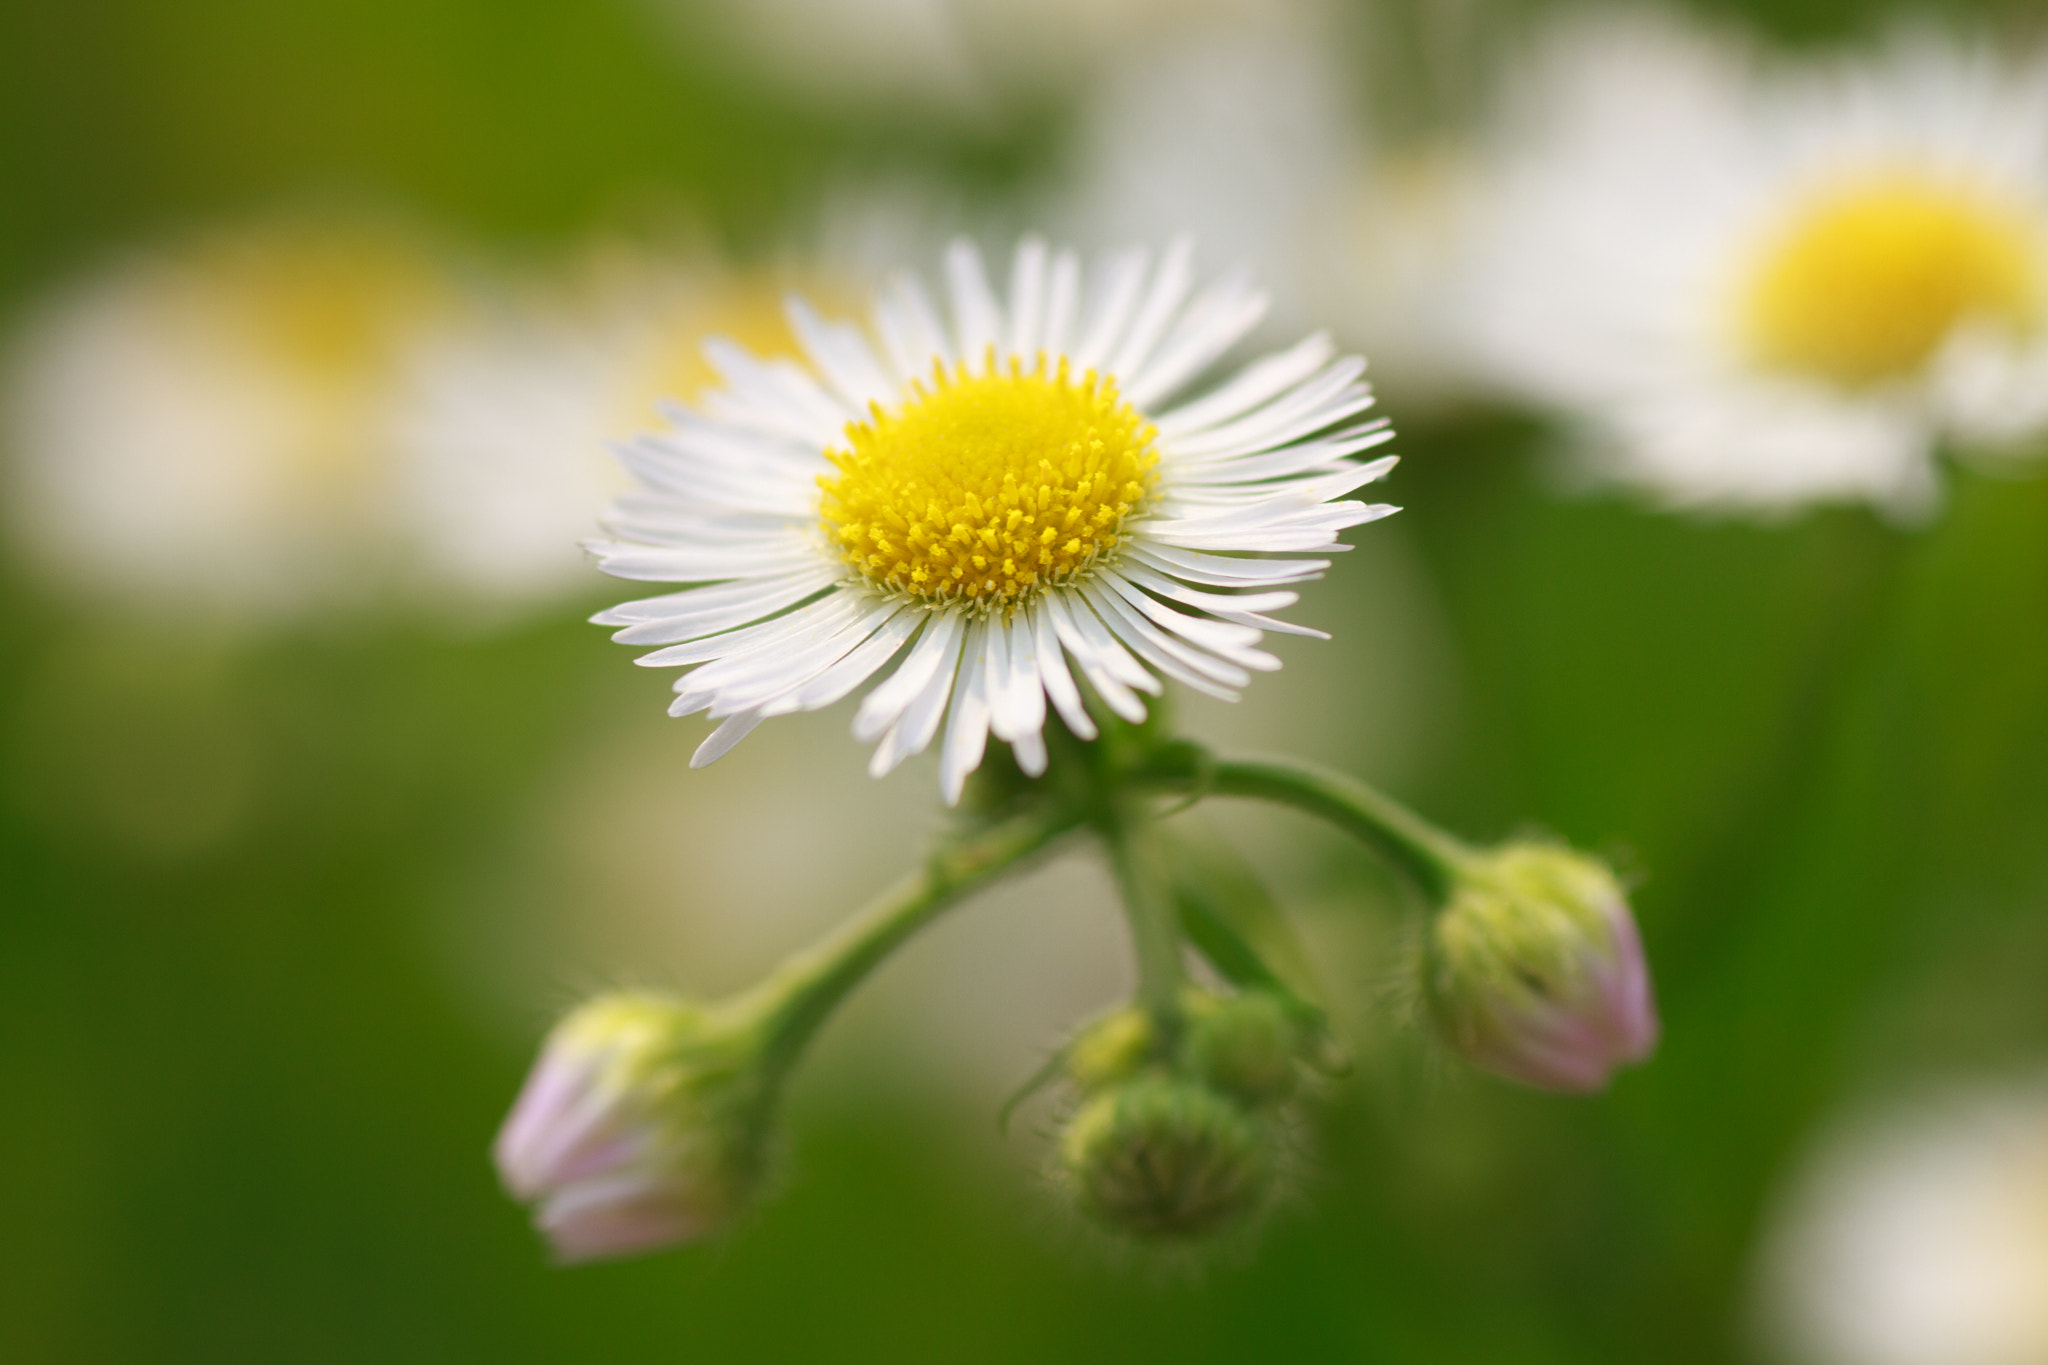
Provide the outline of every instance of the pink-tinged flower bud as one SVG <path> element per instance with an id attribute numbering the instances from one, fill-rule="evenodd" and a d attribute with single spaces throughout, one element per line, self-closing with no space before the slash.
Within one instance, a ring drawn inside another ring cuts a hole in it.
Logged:
<path id="1" fill-rule="evenodd" d="M 594 998 L 568 1015 L 553 1030 L 495 1142 L 493 1156 L 507 1190 L 535 1207 L 536 1223 L 562 1261 L 577 1262 L 623 1256 L 702 1238 L 721 1230 L 745 1206 L 760 1168 L 759 1091 L 748 1037 L 713 1021 L 700 1006 L 656 995 L 623 993 Z"/>
<path id="2" fill-rule="evenodd" d="M 1424 960 L 1425 999 L 1441 1034 L 1467 1061 L 1510 1079 L 1545 1089 L 1585 1092 L 1603 1089 L 1617 1067 L 1646 1060 L 1657 1044 L 1659 1024 L 1642 944 L 1621 887 L 1604 863 L 1563 847 L 1517 842 L 1478 856 L 1461 869 L 1449 900 L 1431 925 Z"/>

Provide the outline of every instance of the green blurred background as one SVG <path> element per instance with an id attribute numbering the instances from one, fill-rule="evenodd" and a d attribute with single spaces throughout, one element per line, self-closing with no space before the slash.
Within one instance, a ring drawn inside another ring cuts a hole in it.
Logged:
<path id="1" fill-rule="evenodd" d="M 549 790 L 628 748 L 680 769 L 697 734 L 659 716 L 663 687 L 579 618 L 608 594 L 478 634 L 373 609 L 254 631 L 75 601 L 49 573 L 0 567 L 0 1340 L 5 1361 L 891 1361 L 1709 1362 L 1748 1358 L 1750 1258 L 1761 1217 L 1811 1131 L 1846 1101 L 1935 1077 L 2028 1069 L 2048 1051 L 2048 483 L 1963 476 L 1932 526 L 1901 532 L 1858 510 L 1810 514 L 1782 527 L 1706 524 L 1546 492 L 1534 458 L 1553 435 L 1522 414 L 1449 405 L 1412 420 L 1388 392 L 1405 459 L 1389 494 L 1407 508 L 1314 599 L 1314 619 L 1373 654 L 1418 650 L 1399 721 L 1376 718 L 1375 667 L 1321 678 L 1310 733 L 1391 786 L 1452 828 L 1491 839 L 1533 824 L 1627 859 L 1668 1027 L 1660 1057 L 1590 1102 L 1435 1073 L 1418 1041 L 1393 1033 L 1311 1118 L 1318 1167 L 1254 1245 L 1172 1272 L 1109 1258 L 1063 1225 L 1035 1184 L 1036 1139 L 955 1139 L 990 1116 L 884 1046 L 826 1048 L 797 1086 L 789 1170 L 778 1197 L 725 1243 L 608 1267 L 554 1270 L 488 1167 L 486 1148 L 551 1010 L 615 964 L 560 959 L 493 987 L 489 965 L 569 888 L 526 835 Z M 177 230 L 329 195 L 397 206 L 491 251 L 544 252 L 594 231 L 680 212 L 745 252 L 848 169 L 914 172 L 996 204 L 1032 181 L 1060 143 L 1069 92 L 1055 80 L 974 119 L 797 99 L 626 0 L 27 1 L 0 9 L 0 306 L 11 316 L 111 253 Z M 1276 874 L 1310 922 L 1359 913 L 1384 948 L 1399 920 L 1355 854 L 1309 841 Z M 1844 0 L 1721 0 L 1710 8 L 1802 44 L 1870 33 L 1895 13 Z M 1400 35 L 1429 28 L 1426 0 L 1359 11 L 1361 83 L 1400 68 Z M 804 858 L 804 827 L 762 788 L 747 811 L 774 857 Z M 861 763 L 837 712 L 802 739 L 836 773 Z M 1338 956 L 1330 989 L 1370 1004 L 1389 965 Z M 827 923 L 885 877 L 893 846 L 805 916 Z M 1511 31 L 1531 6 L 1480 11 Z"/>

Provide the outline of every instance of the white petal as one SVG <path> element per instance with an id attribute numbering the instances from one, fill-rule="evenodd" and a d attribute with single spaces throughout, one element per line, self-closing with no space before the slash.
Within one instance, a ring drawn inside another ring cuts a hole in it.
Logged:
<path id="1" fill-rule="evenodd" d="M 935 361 L 948 361 L 952 354 L 936 310 L 921 281 L 907 272 L 898 272 L 877 301 L 876 320 L 893 367 L 902 381 L 929 379 Z"/>
<path id="2" fill-rule="evenodd" d="M 693 754 L 689 764 L 692 769 L 700 769 L 714 762 L 728 752 L 757 726 L 763 718 L 759 712 L 743 712 L 731 716 L 723 721 Z"/>
<path id="3" fill-rule="evenodd" d="M 877 777 L 884 775 L 903 760 L 927 747 L 936 733 L 960 663 L 960 642 L 965 633 L 958 617 L 946 617 L 955 628 L 940 637 L 943 648 L 937 657 L 937 665 L 877 747 L 870 763 L 869 773 Z"/>
<path id="4" fill-rule="evenodd" d="M 1257 559 L 1206 554 L 1149 542 L 1141 535 L 1133 534 L 1127 551 L 1132 557 L 1184 581 L 1212 586 L 1233 587 L 1249 584 L 1281 584 L 1319 579 L 1330 566 L 1329 560 Z"/>
<path id="5" fill-rule="evenodd" d="M 1149 409 L 1199 374 L 1252 330 L 1265 315 L 1271 300 L 1265 292 L 1253 288 L 1245 274 L 1233 273 L 1204 292 L 1154 354 L 1124 386 L 1125 398 L 1140 410 Z"/>
<path id="6" fill-rule="evenodd" d="M 894 396 L 898 386 L 887 377 L 858 329 L 847 324 L 826 322 L 802 298 L 792 295 L 784 305 L 792 328 L 808 357 L 828 381 L 837 395 L 854 413 L 864 413 L 871 403 L 879 403 Z"/>
<path id="7" fill-rule="evenodd" d="M 1041 350 L 1052 356 L 1064 354 L 1068 348 L 1078 308 L 1081 273 L 1078 256 L 1071 250 L 1062 250 L 1055 255 L 1051 271 L 1043 334 L 1040 343 Z"/>
<path id="8" fill-rule="evenodd" d="M 854 719 L 853 734 L 861 742 L 873 741 L 897 721 L 956 647 L 961 622 L 959 617 L 950 613 L 930 614 L 925 628 L 900 667 L 865 698 Z"/>
<path id="9" fill-rule="evenodd" d="M 1149 252 L 1140 246 L 1109 257 L 1100 266 L 1089 311 L 1081 332 L 1081 339 L 1070 356 L 1077 371 L 1100 370 L 1125 329 L 1138 302 L 1150 259 Z"/>
<path id="10" fill-rule="evenodd" d="M 923 621 L 924 612 L 906 609 L 892 616 L 856 648 L 797 690 L 778 699 L 764 708 L 764 714 L 775 715 L 819 709 L 832 704 L 849 694 L 888 662 Z"/>
<path id="11" fill-rule="evenodd" d="M 1045 240 L 1032 234 L 1019 242 L 1012 265 L 1009 296 L 1009 333 L 1005 345 L 1008 354 L 1021 358 L 1028 364 L 1037 354 L 1042 343 L 1040 338 L 1047 302 L 1045 279 L 1048 252 Z"/>
<path id="12" fill-rule="evenodd" d="M 808 631 L 837 627 L 859 610 L 859 594 L 842 590 L 788 614 L 763 623 L 703 639 L 670 646 L 639 657 L 635 663 L 651 667 L 681 666 L 749 654 L 757 650 L 773 648 Z"/>
<path id="13" fill-rule="evenodd" d="M 1034 636 L 1035 653 L 1045 693 L 1071 733 L 1083 740 L 1092 740 L 1097 737 L 1097 728 L 1088 714 L 1065 662 L 1064 651 L 1045 600 L 1033 604 L 1028 615 Z"/>
<path id="14" fill-rule="evenodd" d="M 967 776 L 979 767 L 985 753 L 989 724 L 987 643 L 991 631 L 986 621 L 976 621 L 970 626 L 964 647 L 961 674 L 953 689 L 951 710 L 941 756 L 941 790 L 947 806 L 958 804 Z"/>
<path id="15" fill-rule="evenodd" d="M 741 582 L 749 592 L 722 600 L 693 603 L 689 607 L 616 631 L 611 638 L 616 642 L 629 645 L 664 645 L 684 642 L 740 626 L 788 608 L 830 585 L 832 580 L 829 574 L 818 573 Z"/>
<path id="16" fill-rule="evenodd" d="M 987 279 L 980 253 L 970 241 L 957 238 L 948 248 L 944 263 L 951 297 L 959 353 L 968 372 L 978 374 L 984 371 L 990 352 L 1001 340 L 1002 326 L 1001 310 Z"/>
<path id="17" fill-rule="evenodd" d="M 1107 363 L 1107 372 L 1120 377 L 1135 374 L 1151 355 L 1193 285 L 1193 242 L 1183 235 L 1170 243 L 1152 283 L 1125 336 Z"/>
<path id="18" fill-rule="evenodd" d="M 1153 419 L 1163 439 L 1191 434 L 1237 417 L 1302 383 L 1324 367 L 1336 353 L 1334 345 L 1326 333 L 1316 333 L 1287 350 L 1257 360 L 1217 390 Z"/>
<path id="19" fill-rule="evenodd" d="M 1202 592 L 1178 582 L 1139 562 L 1134 555 L 1119 563 L 1116 573 L 1135 585 L 1170 600 L 1208 612 L 1264 612 L 1284 609 L 1299 602 L 1299 594 L 1291 591 L 1278 591 L 1258 593 L 1222 594 Z"/>
<path id="20" fill-rule="evenodd" d="M 1112 652 L 1129 661 L 1128 653 L 1077 599 L 1071 609 L 1061 597 L 1046 598 L 1047 613 L 1057 635 L 1088 682 L 1115 714 L 1134 724 L 1143 722 L 1147 713 L 1145 705 L 1125 683 L 1109 662 Z M 1161 690 L 1158 683 L 1131 659 L 1128 666 L 1145 677 L 1150 685 L 1145 689 L 1156 694 Z"/>

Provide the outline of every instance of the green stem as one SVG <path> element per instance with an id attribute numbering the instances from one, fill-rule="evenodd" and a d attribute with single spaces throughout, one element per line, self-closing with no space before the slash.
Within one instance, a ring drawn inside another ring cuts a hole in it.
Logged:
<path id="1" fill-rule="evenodd" d="M 762 1073 L 773 1091 L 832 1012 L 891 952 L 960 899 L 1043 848 L 1078 822 L 1061 811 L 1037 811 L 1016 817 L 938 850 L 920 871 L 903 879 L 818 943 L 790 958 L 733 1005 L 742 1017 L 753 1016 L 762 1032 Z"/>
<path id="2" fill-rule="evenodd" d="M 1198 796 L 1215 795 L 1266 800 L 1294 808 L 1329 821 L 1367 843 L 1410 878 L 1433 904 L 1448 897 L 1460 869 L 1475 855 L 1463 842 L 1427 822 L 1399 803 L 1350 776 L 1292 759 L 1213 760 L 1178 749 L 1140 775 L 1149 784 Z"/>
<path id="3" fill-rule="evenodd" d="M 1138 999 L 1157 1022 L 1170 1031 L 1179 1017 L 1184 976 L 1181 934 L 1167 870 L 1144 798 L 1126 792 L 1114 801 L 1111 811 L 1098 819 L 1131 931 L 1138 978 Z"/>

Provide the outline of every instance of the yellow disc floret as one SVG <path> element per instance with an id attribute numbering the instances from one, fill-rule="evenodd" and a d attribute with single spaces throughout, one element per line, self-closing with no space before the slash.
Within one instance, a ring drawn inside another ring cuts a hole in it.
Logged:
<path id="1" fill-rule="evenodd" d="M 823 527 L 847 564 L 877 587 L 926 602 L 1008 614 L 1044 589 L 1083 577 L 1120 545 L 1127 519 L 1147 501 L 1156 480 L 1155 429 L 1119 396 L 1113 382 L 1091 371 L 1076 379 L 1063 359 L 1050 374 L 1042 360 L 1028 372 L 1014 359 L 1007 370 L 977 375 L 935 364 L 930 386 L 917 382 L 893 411 L 872 406 L 870 420 L 848 425 L 847 448 L 826 453 L 837 472 L 821 477 Z"/>
<path id="2" fill-rule="evenodd" d="M 1975 318 L 2023 332 L 2035 325 L 2040 303 L 2042 225 L 2035 214 L 1974 189 L 1922 173 L 1893 172 L 1830 187 L 1807 202 L 1768 245 L 1743 302 L 1743 329 L 1753 356 L 1769 367 L 1854 387 L 1909 375 L 1929 359 L 1958 323 Z"/>

